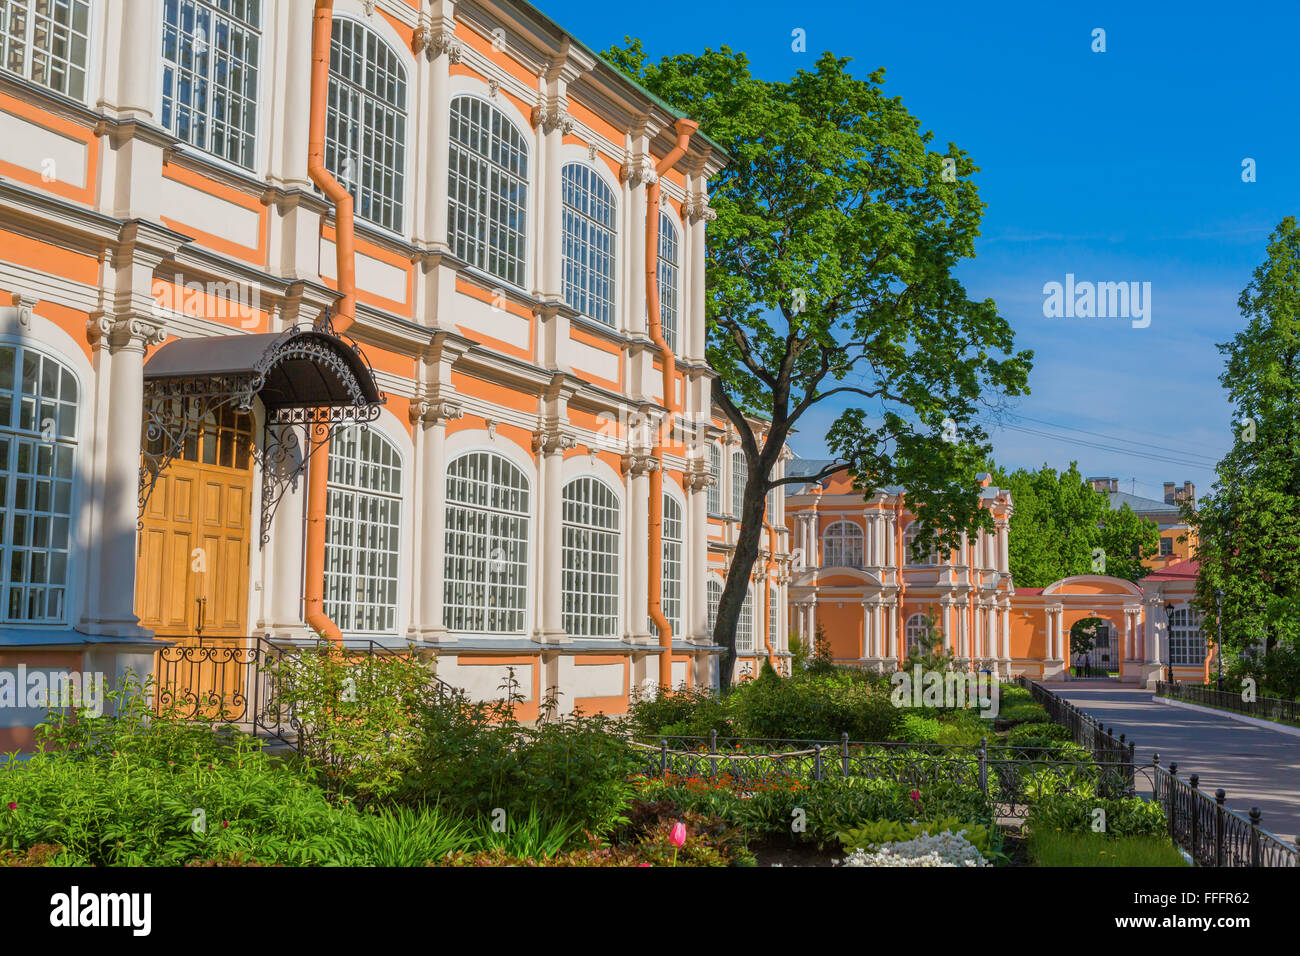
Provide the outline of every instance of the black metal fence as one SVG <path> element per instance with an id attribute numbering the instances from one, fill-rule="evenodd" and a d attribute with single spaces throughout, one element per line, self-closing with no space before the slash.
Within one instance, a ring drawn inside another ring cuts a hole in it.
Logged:
<path id="1" fill-rule="evenodd" d="M 155 711 L 175 719 L 231 724 L 249 732 L 298 749 L 304 729 L 298 715 L 298 665 L 304 655 L 319 653 L 322 645 L 315 641 L 272 641 L 264 637 L 234 638 L 194 637 L 162 649 L 155 653 L 154 685 Z M 345 657 L 396 658 L 408 656 L 406 650 L 384 646 L 371 640 L 346 640 L 340 650 Z M 430 690 L 439 701 L 460 691 L 430 673 Z"/>
<path id="2" fill-rule="evenodd" d="M 648 776 L 673 776 L 681 780 L 723 781 L 737 790 L 756 789 L 778 782 L 813 783 L 837 779 L 882 779 L 920 790 L 941 781 L 978 788 L 1001 817 L 1022 817 L 1036 797 L 1087 785 L 1104 794 L 1122 791 L 1132 774 L 1095 762 L 1086 755 L 1063 752 L 1061 748 L 994 745 L 954 746 L 900 742 L 851 741 L 846 733 L 838 741 L 824 740 L 718 737 L 716 732 L 707 737 L 673 736 L 633 741 L 644 754 L 643 772 Z"/>
<path id="3" fill-rule="evenodd" d="M 1287 723 L 1300 726 L 1300 701 L 1266 697 L 1246 700 L 1241 693 L 1228 692 L 1193 684 L 1161 681 L 1156 684 L 1156 695 L 1218 709 L 1225 710 L 1261 719 Z"/>
<path id="4" fill-rule="evenodd" d="M 1295 844 L 1289 844 L 1262 828 L 1262 814 L 1257 807 L 1250 810 L 1248 818 L 1226 807 L 1226 792 L 1220 788 L 1211 796 L 1200 789 L 1198 775 L 1193 774 L 1186 781 L 1178 776 L 1176 763 L 1164 769 L 1155 755 L 1153 767 L 1155 796 L 1166 809 L 1170 838 L 1191 855 L 1196 865 L 1222 867 L 1300 867 L 1300 837 Z"/>
<path id="5" fill-rule="evenodd" d="M 1044 708 L 1052 721 L 1069 729 L 1075 743 L 1087 749 L 1096 762 L 1123 783 L 1113 795 L 1133 793 L 1135 784 L 1134 745 L 1122 732 L 1117 738 L 1113 728 L 1105 729 L 1103 725 L 1071 703 L 1021 674 L 1016 679 L 1017 684 L 1030 692 L 1034 700 Z"/>

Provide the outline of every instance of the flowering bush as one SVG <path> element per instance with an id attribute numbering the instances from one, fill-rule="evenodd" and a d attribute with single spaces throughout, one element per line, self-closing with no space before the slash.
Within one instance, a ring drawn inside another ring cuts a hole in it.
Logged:
<path id="1" fill-rule="evenodd" d="M 933 835 L 922 835 L 908 841 L 886 843 L 873 851 L 862 849 L 852 851 L 845 859 L 842 865 L 852 867 L 981 867 L 990 865 L 976 847 L 965 838 L 964 831 L 956 834 L 947 830 Z"/>

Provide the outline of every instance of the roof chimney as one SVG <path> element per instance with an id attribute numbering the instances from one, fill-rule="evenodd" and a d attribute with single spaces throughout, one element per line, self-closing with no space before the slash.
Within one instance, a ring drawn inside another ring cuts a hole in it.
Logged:
<path id="1" fill-rule="evenodd" d="M 1175 494 L 1176 484 L 1173 482 L 1163 482 L 1164 496 L 1164 502 L 1167 504 L 1175 504 Z"/>

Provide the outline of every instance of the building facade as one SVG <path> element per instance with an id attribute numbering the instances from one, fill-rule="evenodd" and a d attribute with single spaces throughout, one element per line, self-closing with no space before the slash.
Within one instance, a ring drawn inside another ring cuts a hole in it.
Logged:
<path id="1" fill-rule="evenodd" d="M 159 639 L 304 638 L 305 487 L 322 435 L 330 448 L 323 604 L 346 638 L 433 649 L 442 679 L 488 697 L 513 673 L 530 717 L 549 688 L 558 690 L 561 709 L 621 711 L 634 687 L 659 684 L 660 638 L 647 616 L 650 475 L 662 473 L 662 608 L 673 629 L 670 672 L 675 685 L 716 680 L 709 599 L 735 537 L 730 505 L 734 434 L 711 409 L 704 318 L 708 181 L 727 159 L 701 134 L 664 170 L 679 117 L 527 3 L 438 0 L 335 0 L 332 7 L 324 165 L 354 200 L 355 322 L 336 334 L 329 318 L 341 305 L 339 216 L 308 175 L 314 4 L 246 0 L 8 0 L 0 9 L 0 271 L 0 485 L 4 516 L 0 666 L 144 671 Z M 651 453 L 666 412 L 661 353 L 651 340 L 647 317 L 646 214 L 658 216 L 657 278 L 662 334 L 675 356 L 676 421 L 660 458 Z M 783 631 L 780 605 L 755 586 L 754 635 Z M 22 742 L 32 714 L 10 713 L 0 748 Z M 321 405 L 351 410 L 318 418 Z"/>

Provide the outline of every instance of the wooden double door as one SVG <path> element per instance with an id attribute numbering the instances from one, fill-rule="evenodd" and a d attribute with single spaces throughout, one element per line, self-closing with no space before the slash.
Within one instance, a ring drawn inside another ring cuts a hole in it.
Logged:
<path id="1" fill-rule="evenodd" d="M 252 417 L 227 409 L 212 415 L 159 475 L 143 515 L 138 540 L 135 606 L 141 624 L 162 637 L 191 638 L 245 637 L 248 633 L 248 591 L 251 556 Z"/>

